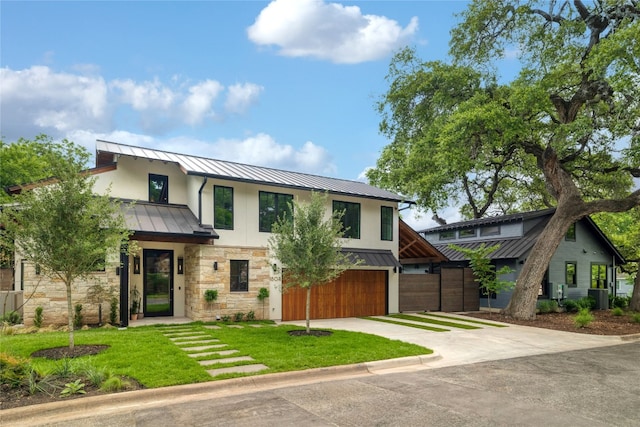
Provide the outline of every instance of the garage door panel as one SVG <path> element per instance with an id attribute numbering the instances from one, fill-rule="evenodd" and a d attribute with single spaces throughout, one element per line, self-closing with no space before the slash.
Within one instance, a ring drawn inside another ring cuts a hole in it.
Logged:
<path id="1" fill-rule="evenodd" d="M 348 270 L 330 284 L 312 287 L 310 318 L 314 319 L 356 317 L 386 314 L 387 300 L 387 271 L 355 270 Z M 282 320 L 305 320 L 306 291 L 298 288 L 289 288 L 282 296 Z"/>

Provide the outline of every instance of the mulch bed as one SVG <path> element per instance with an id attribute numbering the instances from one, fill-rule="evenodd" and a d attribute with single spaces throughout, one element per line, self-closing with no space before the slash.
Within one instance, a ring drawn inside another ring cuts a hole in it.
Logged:
<path id="1" fill-rule="evenodd" d="M 110 347 L 107 345 L 75 345 L 73 351 L 70 350 L 68 346 L 45 349 L 39 350 L 31 354 L 31 357 L 41 357 L 49 359 L 56 360 L 67 358 L 72 358 L 98 354 Z"/>

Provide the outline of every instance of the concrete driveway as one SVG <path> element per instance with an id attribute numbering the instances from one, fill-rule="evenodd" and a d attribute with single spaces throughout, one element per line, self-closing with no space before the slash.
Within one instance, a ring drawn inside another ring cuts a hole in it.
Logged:
<path id="1" fill-rule="evenodd" d="M 333 329 L 354 331 L 378 335 L 391 339 L 412 343 L 432 349 L 441 357 L 437 359 L 429 361 L 428 366 L 421 367 L 435 368 L 541 354 L 546 354 L 614 345 L 623 343 L 619 336 L 601 336 L 558 331 L 493 322 L 508 327 L 495 327 L 473 324 L 482 328 L 472 330 L 452 328 L 449 332 L 436 332 L 400 325 L 392 324 L 357 318 L 346 318 L 344 319 L 332 319 L 312 320 L 310 324 L 313 329 Z M 466 317 L 447 313 L 452 322 Z M 304 326 L 306 321 L 283 322 L 283 323 Z M 440 317 L 445 313 L 438 313 Z"/>

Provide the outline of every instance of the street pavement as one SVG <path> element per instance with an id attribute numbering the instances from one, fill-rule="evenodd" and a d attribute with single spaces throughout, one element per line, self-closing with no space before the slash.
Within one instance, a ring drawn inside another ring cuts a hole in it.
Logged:
<path id="1" fill-rule="evenodd" d="M 0 425 L 15 426 L 158 426 L 273 426 L 372 426 L 421 425 L 450 426 L 543 425 L 640 426 L 638 404 L 640 393 L 640 341 L 554 331 L 512 325 L 506 328 L 488 328 L 438 333 L 361 319 L 312 320 L 312 327 L 316 329 L 332 328 L 368 332 L 425 346 L 435 350 L 435 355 L 289 373 L 264 375 L 198 384 L 115 394 L 0 411 Z"/>

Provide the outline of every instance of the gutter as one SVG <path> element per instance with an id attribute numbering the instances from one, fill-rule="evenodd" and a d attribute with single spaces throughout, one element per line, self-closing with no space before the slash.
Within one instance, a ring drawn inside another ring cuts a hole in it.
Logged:
<path id="1" fill-rule="evenodd" d="M 198 217 L 199 225 L 202 226 L 202 192 L 209 178 L 205 176 L 201 186 L 200 187 L 198 193 Z"/>

